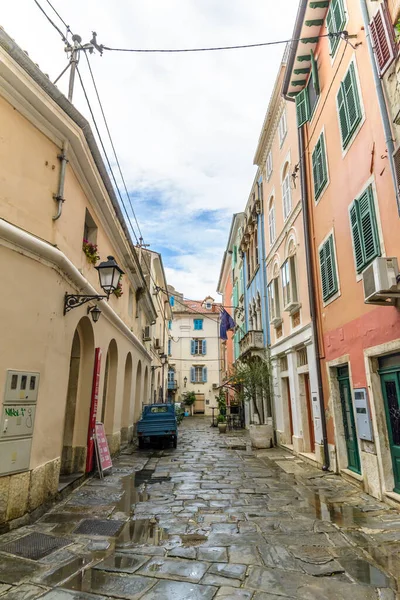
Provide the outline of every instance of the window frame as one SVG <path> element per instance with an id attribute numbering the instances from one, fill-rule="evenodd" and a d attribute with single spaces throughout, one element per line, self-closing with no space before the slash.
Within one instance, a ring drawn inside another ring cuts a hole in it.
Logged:
<path id="1" fill-rule="evenodd" d="M 280 277 L 279 273 L 273 277 L 268 285 L 268 294 L 269 314 L 269 318 L 270 322 L 274 327 L 278 327 L 282 322 L 281 310 L 280 301 L 280 287 L 279 283 Z"/>
<path id="2" fill-rule="evenodd" d="M 342 31 L 346 24 L 347 23 L 348 15 L 347 7 L 345 5 L 344 0 L 331 0 L 330 6 L 326 15 L 326 27 L 329 33 L 333 32 Z M 329 38 L 330 50 L 331 50 L 330 55 L 333 61 L 334 59 L 340 44 L 341 38 L 339 37 L 335 37 L 333 38 Z M 329 26 L 329 19 L 333 12 L 338 5 L 341 13 L 342 20 L 340 22 L 340 26 L 336 21 L 336 19 L 333 19 L 331 24 L 333 28 Z"/>
<path id="3" fill-rule="evenodd" d="M 197 331 L 202 331 L 203 329 L 203 323 L 204 319 L 198 318 L 193 320 L 193 329 Z M 202 325 L 199 327 L 196 325 L 198 324 Z"/>
<path id="4" fill-rule="evenodd" d="M 272 246 L 274 243 L 276 239 L 276 221 L 275 206 L 275 202 L 273 198 L 272 199 L 272 204 L 270 200 L 270 207 L 268 213 L 268 221 L 269 231 L 270 245 Z M 271 229 L 273 229 L 273 238 L 271 234 L 271 233 Z"/>
<path id="5" fill-rule="evenodd" d="M 314 147 L 312 155 L 312 166 L 314 190 L 314 199 L 316 203 L 319 201 L 329 183 L 328 160 L 328 154 L 326 148 L 325 132 L 322 131 Z M 314 157 L 317 157 L 317 151 L 321 152 L 321 157 L 323 160 L 322 168 L 323 174 L 321 181 L 316 182 L 315 171 Z M 319 184 L 317 187 L 317 183 Z"/>
<path id="6" fill-rule="evenodd" d="M 379 6 L 377 11 L 370 21 L 369 26 L 369 30 L 371 38 L 374 55 L 378 71 L 381 76 L 387 71 L 395 59 L 398 53 L 395 38 L 393 34 L 393 27 L 392 27 L 386 4 L 383 2 Z M 380 18 L 384 34 L 384 40 L 386 43 L 389 55 L 385 62 L 381 63 L 381 58 L 384 58 L 385 49 L 380 38 L 377 22 Z"/>
<path id="7" fill-rule="evenodd" d="M 349 218 L 352 241 L 354 262 L 357 275 L 361 275 L 367 266 L 376 258 L 382 255 L 379 230 L 375 200 L 375 196 L 373 187 L 371 182 L 363 191 L 349 206 Z M 366 194 L 368 196 L 367 201 L 370 209 L 371 233 L 373 239 L 374 249 L 374 253 L 367 257 L 365 247 L 365 217 L 367 213 L 362 214 L 360 207 L 361 202 Z M 357 258 L 357 252 L 361 253 L 361 262 Z"/>
<path id="8" fill-rule="evenodd" d="M 298 310 L 299 306 L 298 292 L 297 279 L 298 281 L 296 266 L 295 254 L 287 257 L 281 267 L 282 290 L 283 304 L 283 310 L 290 313 L 295 310 Z"/>
<path id="9" fill-rule="evenodd" d="M 272 150 L 269 150 L 266 160 L 266 170 L 267 180 L 269 180 L 272 174 L 273 170 L 273 159 Z"/>
<path id="10" fill-rule="evenodd" d="M 287 164 L 287 172 L 281 183 L 282 193 L 283 213 L 285 223 L 290 215 L 292 211 L 292 199 L 290 181 L 290 173 L 289 162 L 285 162 L 285 167 Z M 286 204 L 285 199 L 289 198 L 289 204 L 290 204 L 288 212 L 286 214 Z M 285 183 L 287 188 L 285 194 Z"/>
<path id="11" fill-rule="evenodd" d="M 278 126 L 279 137 L 280 147 L 281 148 L 287 135 L 287 122 L 286 111 L 286 107 L 284 107 L 284 108 L 281 115 Z"/>
<path id="12" fill-rule="evenodd" d="M 345 153 L 355 138 L 364 120 L 364 112 L 361 93 L 361 87 L 359 83 L 358 75 L 354 59 L 352 60 L 341 82 L 336 95 L 336 103 L 338 123 L 342 146 L 343 153 Z M 349 111 L 347 103 L 347 94 L 345 84 L 345 80 L 350 74 L 351 83 L 354 90 L 353 97 L 355 107 L 357 110 L 357 115 L 355 121 L 351 124 L 349 120 Z M 341 112 L 343 106 L 347 130 L 347 135 L 344 137 L 343 133 Z M 342 101 L 338 100 L 341 95 Z"/>

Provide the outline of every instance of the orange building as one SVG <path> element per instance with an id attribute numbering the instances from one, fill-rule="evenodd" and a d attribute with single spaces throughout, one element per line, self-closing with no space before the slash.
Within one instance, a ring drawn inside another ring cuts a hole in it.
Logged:
<path id="1" fill-rule="evenodd" d="M 283 88 L 285 99 L 295 99 L 299 131 L 303 213 L 310 239 L 310 257 L 317 310 L 318 336 L 330 456 L 330 468 L 362 484 L 366 491 L 375 497 L 400 502 L 400 316 L 396 303 L 399 296 L 397 258 L 400 253 L 400 227 L 394 179 L 388 154 L 388 111 L 382 101 L 382 85 L 374 70 L 365 18 L 365 0 L 332 0 L 328 3 L 301 0 L 293 37 L 302 40 L 291 45 Z"/>

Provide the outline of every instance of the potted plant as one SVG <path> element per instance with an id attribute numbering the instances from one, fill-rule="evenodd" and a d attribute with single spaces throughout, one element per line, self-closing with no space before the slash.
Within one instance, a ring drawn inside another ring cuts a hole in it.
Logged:
<path id="1" fill-rule="evenodd" d="M 255 448 L 269 448 L 273 446 L 273 423 L 266 420 L 273 421 L 270 417 L 271 413 L 272 395 L 272 384 L 270 363 L 267 357 L 255 356 L 245 361 L 235 363 L 233 376 L 236 382 L 238 399 L 248 402 L 250 406 L 251 421 L 249 428 L 251 444 Z"/>
<path id="2" fill-rule="evenodd" d="M 98 254 L 98 249 L 97 245 L 92 243 L 85 239 L 83 239 L 82 249 L 85 254 L 87 259 L 89 263 L 95 265 L 100 258 Z"/>
<path id="3" fill-rule="evenodd" d="M 226 396 L 225 392 L 221 389 L 218 395 L 219 396 L 215 396 L 218 406 L 219 414 L 217 418 L 217 422 L 218 428 L 220 433 L 226 433 L 227 425 L 226 413 L 227 407 L 226 400 Z"/>
<path id="4" fill-rule="evenodd" d="M 113 294 L 118 298 L 119 298 L 123 295 L 122 282 L 122 274 L 121 276 L 116 289 L 114 291 L 113 289 Z"/>
<path id="5" fill-rule="evenodd" d="M 183 401 L 186 407 L 190 408 L 190 412 L 192 413 L 192 407 L 196 400 L 196 396 L 194 391 L 187 391 L 189 392 L 185 392 L 183 396 Z"/>
<path id="6" fill-rule="evenodd" d="M 219 414 L 217 418 L 217 422 L 219 431 L 219 433 L 226 433 L 227 425 L 226 419 L 226 415 L 222 414 Z"/>

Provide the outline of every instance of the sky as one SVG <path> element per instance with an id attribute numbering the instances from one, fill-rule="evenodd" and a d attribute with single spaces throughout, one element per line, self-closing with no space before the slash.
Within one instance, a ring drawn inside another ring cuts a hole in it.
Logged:
<path id="1" fill-rule="evenodd" d="M 219 300 L 216 289 L 233 213 L 242 211 L 247 201 L 256 170 L 253 160 L 263 121 L 285 46 L 277 45 L 270 47 L 207 53 L 151 54 L 108 52 L 90 55 L 92 68 L 119 159 L 143 238 L 154 251 L 161 252 L 168 282 L 188 298 L 202 299 L 209 295 Z M 51 0 L 52 4 L 74 33 L 80 34 L 85 44 L 96 30 L 99 43 L 112 47 L 139 48 L 185 48 L 244 44 L 290 39 L 299 0 L 131 0 Z M 47 21 L 33 0 L 9 0 L 1 9 L 0 24 L 53 81 L 68 63 L 61 37 Z M 112 154 L 85 61 L 82 56 L 80 71 L 110 159 Z M 89 111 L 77 79 L 73 101 L 77 108 L 90 120 Z M 47 13 L 65 33 L 65 28 L 46 0 L 38 0 Z M 62 92 L 67 93 L 68 75 L 64 75 L 57 84 Z M 134 221 L 136 236 L 140 236 Z"/>

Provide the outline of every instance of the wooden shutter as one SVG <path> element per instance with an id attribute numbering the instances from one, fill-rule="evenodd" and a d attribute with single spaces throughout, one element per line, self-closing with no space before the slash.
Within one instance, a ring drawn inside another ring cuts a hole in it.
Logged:
<path id="1" fill-rule="evenodd" d="M 351 63 L 343 82 L 343 89 L 347 113 L 350 135 L 354 130 L 354 129 L 361 119 L 361 112 L 360 101 L 355 73 L 354 63 Z"/>
<path id="2" fill-rule="evenodd" d="M 207 367 L 203 367 L 202 370 L 202 380 L 204 383 L 207 382 Z"/>
<path id="3" fill-rule="evenodd" d="M 331 235 L 321 248 L 319 252 L 322 289 L 323 301 L 325 301 L 331 297 L 337 290 L 337 282 L 336 267 L 334 255 L 333 236 Z"/>
<path id="4" fill-rule="evenodd" d="M 307 88 L 305 88 L 295 98 L 296 105 L 297 125 L 299 129 L 304 124 L 309 120 L 310 112 L 309 103 L 309 99 L 307 91 Z"/>
<path id="5" fill-rule="evenodd" d="M 191 354 L 194 355 L 195 353 L 195 340 L 191 340 Z"/>
<path id="6" fill-rule="evenodd" d="M 313 50 L 311 50 L 311 63 L 312 81 L 315 92 L 317 96 L 320 94 L 319 76 L 318 71 L 318 67 Z"/>
<path id="7" fill-rule="evenodd" d="M 191 367 L 190 372 L 191 379 L 191 383 L 195 383 L 195 367 Z"/>
<path id="8" fill-rule="evenodd" d="M 393 155 L 394 162 L 396 175 L 397 187 L 398 192 L 400 192 L 400 148 L 398 148 Z"/>
<path id="9" fill-rule="evenodd" d="M 377 229 L 375 211 L 372 188 L 370 185 L 357 201 L 363 249 L 364 259 L 364 267 L 374 258 L 380 255 L 380 250 L 379 239 Z"/>
<path id="10" fill-rule="evenodd" d="M 327 171 L 326 158 L 324 136 L 322 133 L 315 147 L 312 157 L 312 161 L 314 182 L 314 186 L 315 200 L 317 200 L 325 185 L 327 180 Z"/>
<path id="11" fill-rule="evenodd" d="M 352 205 L 350 209 L 350 218 L 351 226 L 356 267 L 357 272 L 361 271 L 363 267 L 364 261 L 363 251 L 362 247 L 361 234 L 359 223 L 357 207 L 357 202 L 355 201 Z"/>
<path id="12" fill-rule="evenodd" d="M 206 349 L 207 343 L 206 345 L 206 340 L 203 340 L 202 343 L 202 354 L 205 355 L 206 355 Z"/>
<path id="13" fill-rule="evenodd" d="M 384 3 L 382 3 L 369 25 L 371 35 L 378 69 L 381 75 L 391 64 L 395 57 L 395 42 L 393 34 L 393 29 L 386 13 L 386 7 Z"/>
<path id="14" fill-rule="evenodd" d="M 349 134 L 349 130 L 347 114 L 343 89 L 342 83 L 338 92 L 337 99 L 339 122 L 342 140 L 342 147 L 344 148 L 348 139 Z"/>

